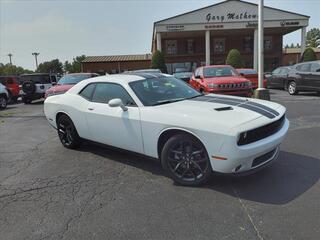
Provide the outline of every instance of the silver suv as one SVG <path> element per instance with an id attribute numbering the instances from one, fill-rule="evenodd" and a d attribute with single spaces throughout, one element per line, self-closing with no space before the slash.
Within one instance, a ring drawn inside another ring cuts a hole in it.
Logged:
<path id="1" fill-rule="evenodd" d="M 52 74 L 42 73 L 38 73 L 36 74 L 24 74 L 20 76 L 21 91 L 22 101 L 26 104 L 30 103 L 34 100 L 43 98 L 45 96 L 45 92 L 57 82 L 57 76 Z"/>
<path id="2" fill-rule="evenodd" d="M 0 83 L 0 110 L 5 109 L 7 106 L 7 104 L 9 100 L 9 94 L 5 86 Z"/>

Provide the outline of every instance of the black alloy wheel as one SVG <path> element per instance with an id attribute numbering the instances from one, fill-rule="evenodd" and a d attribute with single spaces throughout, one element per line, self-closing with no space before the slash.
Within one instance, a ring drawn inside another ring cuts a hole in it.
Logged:
<path id="1" fill-rule="evenodd" d="M 298 94 L 296 83 L 295 81 L 290 81 L 288 85 L 288 91 L 290 95 L 293 95 Z"/>
<path id="2" fill-rule="evenodd" d="M 209 159 L 207 152 L 205 148 L 201 142 L 195 138 L 189 135 L 185 134 L 179 134 L 170 138 L 166 143 L 163 149 L 161 156 L 161 162 L 162 166 L 168 175 L 176 182 L 182 185 L 186 185 L 191 186 L 199 185 L 204 183 L 208 180 L 211 175 L 212 171 Z"/>
<path id="3" fill-rule="evenodd" d="M 66 115 L 62 115 L 58 118 L 57 125 L 57 129 L 59 137 L 60 140 L 64 147 L 71 149 L 73 149 L 77 147 L 81 142 L 81 140 L 73 123 L 71 119 Z"/>

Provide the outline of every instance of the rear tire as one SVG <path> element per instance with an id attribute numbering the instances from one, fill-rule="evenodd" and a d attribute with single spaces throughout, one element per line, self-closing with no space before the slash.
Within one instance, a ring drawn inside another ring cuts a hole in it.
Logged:
<path id="1" fill-rule="evenodd" d="M 168 175 L 177 183 L 182 185 L 191 186 L 195 186 L 200 185 L 206 183 L 211 176 L 212 170 L 209 158 L 206 150 L 202 143 L 199 140 L 192 136 L 187 134 L 178 134 L 171 137 L 165 144 L 163 149 L 161 153 L 161 163 L 163 168 Z"/>
<path id="2" fill-rule="evenodd" d="M 298 92 L 296 86 L 296 82 L 294 81 L 290 81 L 288 84 L 288 92 L 290 95 L 294 95 L 298 94 Z"/>
<path id="3" fill-rule="evenodd" d="M 80 145 L 81 143 L 81 139 L 78 134 L 76 129 L 72 121 L 67 115 L 64 114 L 60 116 L 59 117 L 57 121 L 57 130 L 59 138 L 63 146 L 70 149 L 74 149 Z"/>
<path id="4" fill-rule="evenodd" d="M 0 110 L 2 110 L 6 108 L 7 106 L 7 101 L 8 101 L 6 96 L 4 95 L 0 95 Z"/>
<path id="5" fill-rule="evenodd" d="M 30 98 L 26 97 L 22 97 L 22 102 L 25 104 L 30 104 L 32 101 Z"/>

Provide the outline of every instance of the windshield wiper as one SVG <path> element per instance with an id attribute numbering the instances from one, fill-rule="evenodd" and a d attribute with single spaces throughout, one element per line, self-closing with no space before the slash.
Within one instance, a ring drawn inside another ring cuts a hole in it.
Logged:
<path id="1" fill-rule="evenodd" d="M 184 100 L 186 99 L 182 98 L 180 99 L 166 100 L 158 102 L 152 105 L 152 106 L 161 105 L 165 104 L 172 103 Z"/>
<path id="2" fill-rule="evenodd" d="M 200 94 L 198 95 L 186 98 L 184 99 L 191 99 L 195 98 L 206 95 L 204 94 Z"/>

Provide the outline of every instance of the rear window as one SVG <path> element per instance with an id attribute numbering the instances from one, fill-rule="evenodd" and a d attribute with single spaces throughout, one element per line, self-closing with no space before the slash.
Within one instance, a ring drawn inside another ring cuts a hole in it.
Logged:
<path id="1" fill-rule="evenodd" d="M 300 64 L 302 65 L 298 65 L 296 69 L 299 71 L 304 72 L 309 72 L 310 70 L 311 64 Z"/>
<path id="2" fill-rule="evenodd" d="M 250 75 L 257 74 L 257 71 L 253 69 L 237 69 L 238 72 L 245 75 Z"/>
<path id="3" fill-rule="evenodd" d="M 45 74 L 43 75 L 21 75 L 20 78 L 20 82 L 22 83 L 26 81 L 31 81 L 37 84 L 47 84 L 51 83 L 51 80 L 50 75 Z"/>

